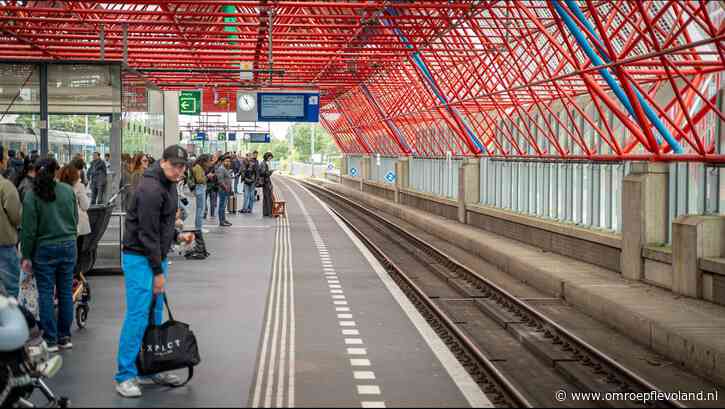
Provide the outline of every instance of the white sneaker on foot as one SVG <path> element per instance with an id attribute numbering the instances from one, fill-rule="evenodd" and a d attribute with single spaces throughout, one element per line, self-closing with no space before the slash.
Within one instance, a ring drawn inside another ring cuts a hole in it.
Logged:
<path id="1" fill-rule="evenodd" d="M 156 384 L 161 385 L 179 385 L 183 383 L 180 377 L 176 375 L 168 373 L 163 373 L 145 377 L 139 377 L 137 381 L 139 385 L 152 385 Z"/>
<path id="2" fill-rule="evenodd" d="M 116 390 L 122 397 L 127 398 L 137 398 L 143 396 L 140 388 L 137 384 L 135 379 L 130 379 L 116 385 Z"/>

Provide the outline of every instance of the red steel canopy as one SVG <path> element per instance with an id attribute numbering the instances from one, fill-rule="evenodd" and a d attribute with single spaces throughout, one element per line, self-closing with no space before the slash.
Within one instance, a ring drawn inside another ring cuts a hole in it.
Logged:
<path id="1" fill-rule="evenodd" d="M 0 1 L 0 60 L 30 60 L 123 61 L 126 51 L 128 67 L 143 73 L 163 89 L 220 88 L 319 88 L 322 98 L 321 120 L 343 152 L 436 157 L 447 155 L 604 160 L 643 159 L 723 162 L 723 85 L 725 66 L 725 12 L 722 1 L 651 1 L 571 0 L 503 1 L 223 1 Z M 240 80 L 240 64 L 254 71 L 251 80 Z"/>

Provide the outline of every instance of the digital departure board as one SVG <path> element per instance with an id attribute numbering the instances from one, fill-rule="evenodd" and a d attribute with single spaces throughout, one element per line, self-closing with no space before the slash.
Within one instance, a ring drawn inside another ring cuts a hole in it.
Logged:
<path id="1" fill-rule="evenodd" d="M 319 93 L 263 93 L 261 92 L 257 94 L 258 116 L 259 121 L 278 122 L 282 121 L 289 122 L 317 122 L 319 119 Z"/>

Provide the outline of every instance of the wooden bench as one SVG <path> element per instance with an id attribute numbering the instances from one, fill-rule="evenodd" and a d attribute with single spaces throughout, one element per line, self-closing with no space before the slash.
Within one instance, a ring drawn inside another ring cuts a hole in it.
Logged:
<path id="1" fill-rule="evenodd" d="M 273 192 L 273 197 L 272 216 L 274 217 L 285 216 L 286 214 L 286 201 L 282 200 L 278 200 L 275 194 Z"/>

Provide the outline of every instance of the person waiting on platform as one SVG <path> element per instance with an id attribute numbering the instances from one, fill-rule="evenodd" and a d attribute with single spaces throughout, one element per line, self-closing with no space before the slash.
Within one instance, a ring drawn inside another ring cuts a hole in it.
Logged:
<path id="1" fill-rule="evenodd" d="M 130 175 L 129 180 L 129 186 L 127 199 L 129 204 L 133 199 L 133 195 L 140 183 L 144 176 L 145 171 L 149 168 L 149 161 L 148 156 L 142 153 L 137 153 L 132 160 L 133 164 Z"/>
<path id="2" fill-rule="evenodd" d="M 107 175 L 107 170 L 106 163 L 102 160 L 99 152 L 93 152 L 93 160 L 90 165 L 87 176 L 91 187 L 91 195 L 92 193 L 91 202 L 93 204 L 98 204 L 103 203 L 104 195 L 106 187 Z"/>
<path id="3" fill-rule="evenodd" d="M 263 161 L 259 167 L 259 175 L 262 181 L 263 197 L 263 216 L 268 217 L 272 217 L 273 201 L 273 187 L 271 178 L 273 171 L 270 165 L 270 161 L 273 157 L 272 152 L 266 152 L 263 156 Z"/>
<path id="4" fill-rule="evenodd" d="M 201 154 L 194 164 L 192 168 L 191 178 L 193 178 L 194 192 L 196 202 L 195 227 L 196 231 L 201 232 L 203 227 L 203 221 L 206 208 L 206 198 L 207 182 L 206 171 L 209 165 L 210 157 L 206 154 Z"/>
<path id="5" fill-rule="evenodd" d="M 87 212 L 90 204 L 85 187 L 81 181 L 80 174 L 82 173 L 79 168 L 82 163 L 82 159 L 75 159 L 65 166 L 60 170 L 59 181 L 71 186 L 75 194 L 78 211 L 78 216 L 77 233 L 78 237 L 77 244 L 80 243 L 80 236 L 86 235 L 91 233 L 90 221 Z"/>
<path id="6" fill-rule="evenodd" d="M 21 231 L 22 268 L 25 273 L 34 275 L 37 284 L 40 322 L 40 327 L 43 331 L 43 336 L 49 347 L 49 352 L 57 352 L 59 347 L 65 349 L 71 348 L 71 327 L 73 320 L 73 302 L 72 295 L 73 275 L 76 263 L 77 249 L 76 243 L 78 219 L 78 208 L 73 190 L 68 184 L 56 182 L 55 177 L 59 167 L 55 159 L 44 159 L 39 164 L 33 190 L 26 193 L 23 205 Z M 54 301 L 56 292 L 58 301 L 58 318 L 56 322 Z"/>
<path id="7" fill-rule="evenodd" d="M 220 161 L 220 165 L 218 166 L 216 171 L 217 181 L 219 188 L 219 205 L 218 210 L 219 226 L 226 227 L 233 224 L 226 220 L 226 206 L 230 195 L 233 194 L 233 187 L 232 164 L 230 156 L 224 156 Z"/>
<path id="8" fill-rule="evenodd" d="M 153 384 L 180 385 L 182 380 L 176 375 L 165 373 L 138 379 L 138 371 L 136 361 L 149 320 L 149 311 L 154 295 L 163 295 L 168 274 L 168 263 L 167 256 L 174 242 L 178 240 L 190 243 L 194 240 L 194 233 L 178 233 L 175 226 L 178 203 L 177 184 L 183 177 L 188 159 L 188 153 L 180 146 L 174 145 L 165 149 L 161 160 L 146 171 L 127 210 L 123 248 L 122 267 L 124 274 L 126 301 L 126 314 L 120 338 L 118 354 L 118 371 L 115 376 L 116 390 L 121 396 L 128 398 L 138 397 L 142 395 L 139 385 Z M 155 322 L 160 325 L 162 320 L 164 304 L 163 300 L 158 300 L 154 314 Z"/>
<path id="9" fill-rule="evenodd" d="M 258 174 L 257 164 L 251 161 L 251 153 L 248 153 L 242 164 L 242 180 L 244 197 L 243 203 L 243 207 L 240 211 L 240 213 L 252 213 L 253 209 L 255 192 L 256 190 L 256 185 L 258 178 L 257 174 Z"/>
<path id="10" fill-rule="evenodd" d="M 24 199 L 25 193 L 33 189 L 34 181 L 37 171 L 38 160 L 33 161 L 26 157 L 26 163 L 24 167 L 23 173 L 19 176 L 18 181 L 17 187 L 18 193 L 20 200 L 21 205 Z"/>
<path id="11" fill-rule="evenodd" d="M 18 193 L 14 185 L 8 180 L 0 174 L 0 282 L 0 286 L 4 285 L 10 296 L 18 298 L 20 274 L 20 263 L 17 252 L 17 240 L 18 242 L 17 230 L 21 221 L 21 204 Z M 0 172 L 7 166 L 7 159 L 3 154 L 3 147 L 0 145 Z"/>

